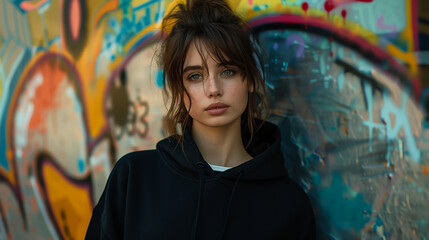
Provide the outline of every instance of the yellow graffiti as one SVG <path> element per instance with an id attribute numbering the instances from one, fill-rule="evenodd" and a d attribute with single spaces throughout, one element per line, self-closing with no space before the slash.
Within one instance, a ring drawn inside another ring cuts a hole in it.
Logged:
<path id="1" fill-rule="evenodd" d="M 167 14 L 171 12 L 175 7 L 176 6 L 179 4 L 184 2 L 184 0 L 173 0 L 175 1 L 171 1 L 167 6 L 165 13 Z M 165 29 L 168 32 L 166 33 L 170 33 L 173 25 L 175 24 L 171 23 L 167 23 Z"/>
<path id="2" fill-rule="evenodd" d="M 152 32 L 158 31 L 160 26 L 159 24 L 153 24 L 149 26 L 135 35 L 125 46 L 124 48 L 125 52 L 128 52 L 131 48 L 137 41 L 141 39 L 146 35 Z"/>
<path id="3" fill-rule="evenodd" d="M 106 126 L 106 122 L 104 110 L 104 95 L 107 83 L 107 77 L 103 75 L 97 77 L 95 81 L 95 85 L 92 86 L 88 84 L 84 84 L 84 94 L 89 101 L 86 101 L 85 104 L 87 108 L 88 120 L 90 134 L 92 138 L 96 137 L 100 134 L 102 129 Z"/>
<path id="4" fill-rule="evenodd" d="M 418 74 L 418 62 L 414 54 L 415 49 L 413 36 L 412 15 L 412 6 L 413 4 L 411 0 L 407 0 L 406 7 L 406 16 L 407 14 L 406 21 L 407 21 L 405 30 L 401 36 L 402 36 L 406 39 L 407 47 L 408 51 L 402 59 L 402 55 L 396 57 L 398 57 L 403 61 L 407 62 L 410 67 L 411 73 L 415 76 L 419 75 Z"/>
<path id="5" fill-rule="evenodd" d="M 93 138 L 97 137 L 105 127 L 107 123 L 105 118 L 104 107 L 104 101 L 103 103 L 108 76 L 101 74 L 97 77 L 96 70 L 96 66 L 97 56 L 99 56 L 101 51 L 101 43 L 105 27 L 102 25 L 97 29 L 93 29 L 94 34 L 90 42 L 88 40 L 88 46 L 82 51 L 82 56 L 76 65 L 81 78 L 84 98 L 86 101 L 82 104 L 86 106 L 89 135 Z"/>
<path id="6" fill-rule="evenodd" d="M 387 51 L 393 56 L 407 63 L 408 63 L 410 69 L 412 74 L 417 74 L 418 72 L 418 63 L 416 57 L 415 57 L 413 52 L 404 52 L 398 48 L 394 45 L 390 43 L 390 44 L 387 45 Z"/>
<path id="7" fill-rule="evenodd" d="M 415 49 L 414 42 L 413 30 L 412 21 L 412 4 L 413 6 L 412 0 L 407 0 L 406 5 L 406 10 L 407 20 L 405 29 L 400 33 L 400 39 L 405 41 L 407 46 L 408 51 L 406 53 L 392 43 L 387 44 L 386 49 L 389 54 L 400 60 L 408 65 L 411 74 L 415 77 L 419 75 L 418 61 L 414 53 Z"/>
<path id="8" fill-rule="evenodd" d="M 47 197 L 47 200 L 50 204 L 55 219 L 58 225 L 60 231 L 64 239 L 84 239 L 85 233 L 91 216 L 92 208 L 91 199 L 88 190 L 78 185 L 72 183 L 67 179 L 55 168 L 49 164 L 45 164 L 43 168 L 42 173 L 44 177 Z"/>
<path id="9" fill-rule="evenodd" d="M 98 10 L 96 15 L 95 22 L 95 26 L 99 26 L 98 25 L 103 17 L 107 15 L 107 13 L 108 13 L 115 10 L 119 7 L 119 1 L 117 0 L 112 0 L 108 2 L 107 2 L 102 6 L 101 7 L 99 11 Z"/>
<path id="10" fill-rule="evenodd" d="M 131 7 L 135 8 L 150 1 L 151 0 L 134 0 L 130 2 Z"/>
<path id="11" fill-rule="evenodd" d="M 56 37 L 61 35 L 61 27 L 58 26 L 58 23 L 62 22 L 61 19 L 61 11 L 60 1 L 49 1 L 50 6 L 42 11 L 30 11 L 26 13 L 27 19 L 30 26 L 28 28 L 30 32 L 31 39 L 33 46 L 48 46 L 48 42 Z"/>

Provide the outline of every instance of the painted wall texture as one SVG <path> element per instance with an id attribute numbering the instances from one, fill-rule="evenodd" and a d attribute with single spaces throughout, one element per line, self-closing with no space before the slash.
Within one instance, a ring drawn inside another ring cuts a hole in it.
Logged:
<path id="1" fill-rule="evenodd" d="M 429 90 L 429 1 L 419 0 L 238 0 L 229 2 L 233 8 L 244 17 L 256 33 L 255 37 L 265 55 L 266 84 L 270 98 L 270 119 L 281 127 L 283 138 L 283 151 L 291 177 L 309 193 L 315 209 L 319 238 L 324 239 L 429 239 Z M 161 75 L 153 57 L 159 40 L 158 27 L 165 13 L 175 2 L 168 0 L 0 0 L 0 239 L 83 239 L 93 208 L 102 192 L 110 170 L 120 156 L 132 150 L 153 148 L 156 142 L 165 136 L 161 123 L 165 110 L 161 89 Z"/>

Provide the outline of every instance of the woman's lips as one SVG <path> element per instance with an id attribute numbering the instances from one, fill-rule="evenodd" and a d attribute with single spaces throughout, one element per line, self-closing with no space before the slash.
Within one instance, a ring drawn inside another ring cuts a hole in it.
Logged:
<path id="1" fill-rule="evenodd" d="M 223 114 L 227 110 L 229 106 L 225 104 L 221 103 L 214 103 L 212 104 L 211 104 L 205 109 L 209 114 L 214 115 L 219 115 Z"/>

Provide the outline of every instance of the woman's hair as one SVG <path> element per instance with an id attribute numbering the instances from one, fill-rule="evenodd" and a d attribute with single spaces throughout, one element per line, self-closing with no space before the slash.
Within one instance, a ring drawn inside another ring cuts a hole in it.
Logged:
<path id="1" fill-rule="evenodd" d="M 191 125 L 190 115 L 183 101 L 185 94 L 189 96 L 184 86 L 183 79 L 183 68 L 189 46 L 194 43 L 203 60 L 204 68 L 208 69 L 201 49 L 206 48 L 209 56 L 223 65 L 234 65 L 240 69 L 244 78 L 253 89 L 248 96 L 248 103 L 245 111 L 242 116 L 242 126 L 247 125 L 251 136 L 261 125 L 262 121 L 255 122 L 255 118 L 265 119 L 267 103 L 263 74 L 263 61 L 251 40 L 249 29 L 241 18 L 235 14 L 227 3 L 223 0 L 189 0 L 187 4 L 181 3 L 175 6 L 164 18 L 162 24 L 162 33 L 166 35 L 162 43 L 159 59 L 160 65 L 163 70 L 163 80 L 164 92 L 170 100 L 167 114 L 164 120 L 164 126 L 168 135 L 175 135 L 179 138 L 177 125 L 181 127 L 182 132 Z"/>

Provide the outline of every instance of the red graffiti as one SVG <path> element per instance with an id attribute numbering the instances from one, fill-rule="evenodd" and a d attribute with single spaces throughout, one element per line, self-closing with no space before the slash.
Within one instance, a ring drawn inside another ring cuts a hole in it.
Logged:
<path id="1" fill-rule="evenodd" d="M 308 3 L 307 2 L 303 2 L 301 6 L 304 12 L 305 16 L 307 15 L 307 11 L 309 7 Z M 305 29 L 309 28 L 308 27 L 307 23 L 306 25 L 305 23 Z"/>
<path id="2" fill-rule="evenodd" d="M 303 2 L 301 6 L 304 12 L 307 12 L 309 6 L 307 2 Z"/>
<path id="3" fill-rule="evenodd" d="M 373 2 L 373 0 L 326 0 L 324 4 L 324 8 L 326 12 L 327 11 L 328 14 L 334 9 L 341 5 L 347 4 L 355 2 L 365 2 L 370 3 L 368 2 Z"/>
<path id="4" fill-rule="evenodd" d="M 347 14 L 347 12 L 344 8 L 341 12 L 341 15 L 343 19 L 343 23 L 345 26 L 345 21 Z"/>

